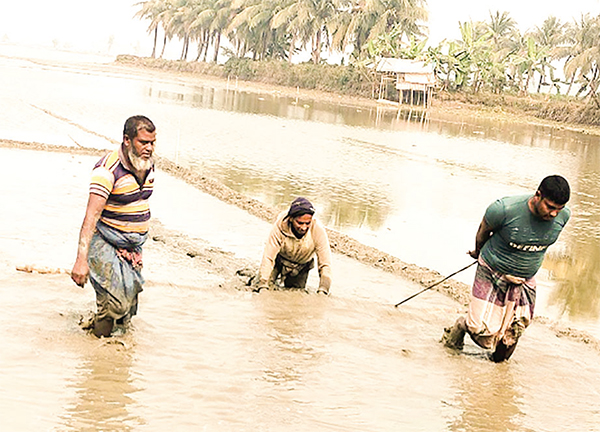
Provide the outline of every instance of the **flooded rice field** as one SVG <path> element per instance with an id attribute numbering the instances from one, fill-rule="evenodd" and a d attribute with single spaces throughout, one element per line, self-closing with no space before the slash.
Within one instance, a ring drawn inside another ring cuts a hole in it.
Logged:
<path id="1" fill-rule="evenodd" d="M 235 276 L 235 269 L 258 262 L 270 224 L 221 201 L 164 172 L 159 172 L 151 205 L 155 222 L 145 250 L 145 287 L 132 329 L 111 339 L 96 340 L 79 329 L 78 318 L 94 308 L 93 289 L 76 287 L 66 274 L 29 274 L 14 270 L 20 264 L 70 269 L 75 257 L 77 239 L 87 197 L 87 184 L 96 156 L 0 147 L 0 173 L 5 204 L 0 215 L 0 299 L 1 303 L 0 414 L 4 431 L 202 430 L 213 431 L 393 431 L 521 431 L 600 430 L 600 368 L 597 345 L 583 343 L 542 320 L 532 324 L 509 363 L 494 364 L 469 340 L 462 355 L 449 352 L 438 342 L 443 329 L 465 310 L 463 305 L 433 290 L 395 309 L 392 305 L 423 287 L 340 254 L 334 254 L 334 280 L 331 297 L 316 295 L 314 274 L 309 281 L 309 293 L 270 291 L 253 294 Z M 297 195 L 311 196 L 325 225 L 402 259 L 447 274 L 469 263 L 465 253 L 473 245 L 475 231 L 487 204 L 499 196 L 531 191 L 543 176 L 558 171 L 571 181 L 573 219 L 544 265 L 539 291 L 541 316 L 598 335 L 597 234 L 597 137 L 539 127 L 411 118 L 393 112 L 306 100 L 271 93 L 259 95 L 236 90 L 233 81 L 210 88 L 193 78 L 42 59 L 26 59 L 0 55 L 2 81 L 0 139 L 109 149 L 120 136 L 123 120 L 134 112 L 146 114 L 158 124 L 158 153 L 274 208 L 282 209 Z M 459 276 L 468 284 L 473 274 Z"/>

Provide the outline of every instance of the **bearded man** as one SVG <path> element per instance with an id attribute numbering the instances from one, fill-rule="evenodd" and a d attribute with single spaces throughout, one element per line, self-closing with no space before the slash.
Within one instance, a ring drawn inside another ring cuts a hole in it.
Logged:
<path id="1" fill-rule="evenodd" d="M 144 116 L 134 116 L 127 119 L 124 126 L 122 143 L 119 148 L 102 158 L 93 168 L 86 211 L 80 233 L 76 260 L 71 273 L 71 279 L 82 288 L 89 279 L 96 293 L 97 312 L 90 326 L 94 335 L 109 337 L 115 324 L 126 324 L 137 311 L 138 295 L 142 290 L 142 246 L 146 240 L 149 228 L 150 212 L 148 200 L 153 191 L 154 179 L 154 164 L 153 155 L 156 138 L 156 129 L 151 120 Z"/>
<path id="2" fill-rule="evenodd" d="M 475 249 L 469 253 L 478 263 L 467 317 L 460 317 L 452 328 L 446 328 L 442 341 L 448 347 L 461 350 L 466 332 L 479 347 L 492 350 L 491 359 L 496 362 L 507 360 L 513 353 L 520 337 L 533 318 L 536 294 L 535 275 L 541 266 L 548 247 L 555 243 L 570 217 L 570 210 L 565 207 L 570 197 L 570 188 L 567 180 L 556 174 L 543 179 L 535 194 L 507 197 L 497 200 L 488 207 L 476 235 Z"/>
<path id="3" fill-rule="evenodd" d="M 277 218 L 273 226 L 265 247 L 259 272 L 259 282 L 254 291 L 258 292 L 262 289 L 276 286 L 279 280 L 285 288 L 296 288 L 305 289 L 309 272 L 314 266 L 314 254 L 317 258 L 320 281 L 317 293 L 329 294 L 331 282 L 331 252 L 326 230 L 314 216 L 315 210 L 310 201 L 300 196 L 292 202 L 288 210 L 281 213 Z"/>

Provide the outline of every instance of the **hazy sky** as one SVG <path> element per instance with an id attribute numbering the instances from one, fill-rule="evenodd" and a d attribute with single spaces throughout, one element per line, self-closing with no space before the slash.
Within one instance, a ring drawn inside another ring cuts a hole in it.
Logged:
<path id="1" fill-rule="evenodd" d="M 133 17 L 138 8 L 134 6 L 139 0 L 30 0 L 26 2 L 12 0 L 3 2 L 0 11 L 0 42 L 4 41 L 51 46 L 111 54 L 125 53 L 149 55 L 152 41 L 146 30 L 147 24 Z M 491 11 L 508 11 L 517 22 L 522 31 L 541 24 L 549 15 L 554 15 L 566 22 L 586 12 L 600 15 L 600 0 L 572 0 L 568 1 L 548 0 L 544 2 L 527 0 L 428 0 L 430 12 L 430 43 L 435 44 L 445 38 L 453 39 L 459 37 L 458 21 L 479 20 L 487 20 Z M 178 55 L 180 47 L 172 54 Z"/>

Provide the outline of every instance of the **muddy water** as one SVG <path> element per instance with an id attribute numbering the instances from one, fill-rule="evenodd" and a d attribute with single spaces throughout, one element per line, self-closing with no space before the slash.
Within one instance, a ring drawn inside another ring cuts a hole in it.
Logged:
<path id="1" fill-rule="evenodd" d="M 540 276 L 538 312 L 600 336 L 599 254 L 600 238 L 598 168 L 600 160 L 596 136 L 544 127 L 496 121 L 467 119 L 442 113 L 433 118 L 413 113 L 348 105 L 304 99 L 276 91 L 258 94 L 240 90 L 240 84 L 234 80 L 214 86 L 183 76 L 78 65 L 63 56 L 51 63 L 46 52 L 36 60 L 20 58 L 14 47 L 4 46 L 0 63 L 3 82 L 1 138 L 31 140 L 65 145 L 110 146 L 106 139 L 119 140 L 121 120 L 134 112 L 146 113 L 158 123 L 160 138 L 159 153 L 186 167 L 190 167 L 268 205 L 283 209 L 297 194 L 310 197 L 328 226 L 406 261 L 449 274 L 468 263 L 465 252 L 473 246 L 474 234 L 487 205 L 497 197 L 533 191 L 543 176 L 558 172 L 570 180 L 574 193 L 570 205 L 574 215 L 558 244 L 551 249 Z M 468 271 L 456 277 L 469 284 L 474 271 Z"/>
<path id="2" fill-rule="evenodd" d="M 576 424 L 578 430 L 598 430 L 600 374 L 597 351 L 584 344 L 558 337 L 546 326 L 534 323 L 511 362 L 500 365 L 491 364 L 480 350 L 468 342 L 463 356 L 449 353 L 438 343 L 440 329 L 462 309 L 447 297 L 434 292 L 399 310 L 389 304 L 415 291 L 417 286 L 335 254 L 336 288 L 331 298 L 292 292 L 267 292 L 256 295 L 227 283 L 228 274 L 211 251 L 225 244 L 230 261 L 241 264 L 252 261 L 270 226 L 173 178 L 159 173 L 153 204 L 154 217 L 174 232 L 186 231 L 187 243 L 207 251 L 203 259 L 191 259 L 185 246 L 173 247 L 150 240 L 145 250 L 146 284 L 138 316 L 129 332 L 109 340 L 98 340 L 82 332 L 76 324 L 79 316 L 93 309 L 93 294 L 89 285 L 84 291 L 72 284 L 66 275 L 38 275 L 14 271 L 15 264 L 30 263 L 48 267 L 66 267 L 72 262 L 80 219 L 85 203 L 89 167 L 96 158 L 0 148 L 0 170 L 4 195 L 10 202 L 1 215 L 0 300 L 5 307 L 0 319 L 2 354 L 0 358 L 0 412 L 4 430 L 34 431 L 41 430 L 248 430 L 330 430 L 549 431 L 566 429 Z M 29 165 L 29 172 L 12 167 Z M 47 167 L 52 167 L 54 175 L 47 176 Z M 317 281 L 308 282 L 313 291 Z"/>
<path id="3" fill-rule="evenodd" d="M 547 325 L 533 324 L 510 363 L 492 365 L 480 350 L 468 342 L 464 355 L 449 354 L 439 344 L 440 331 L 462 311 L 462 306 L 433 291 L 397 310 L 389 306 L 421 287 L 335 254 L 336 280 L 331 297 L 281 292 L 252 293 L 228 283 L 229 265 L 257 262 L 269 225 L 161 173 L 152 204 L 153 215 L 168 229 L 184 235 L 205 254 L 193 259 L 182 249 L 150 241 L 145 254 L 147 284 L 133 329 L 109 342 L 88 337 L 77 326 L 78 317 L 93 308 L 93 290 L 76 288 L 66 276 L 16 273 L 14 265 L 24 263 L 61 267 L 71 266 L 85 202 L 89 170 L 96 158 L 0 148 L 0 177 L 6 204 L 0 216 L 0 300 L 1 304 L 0 411 L 2 430 L 336 430 L 511 431 L 600 430 L 600 369 L 597 349 L 568 338 L 559 338 Z M 314 196 L 325 223 L 409 261 L 449 273 L 465 263 L 464 255 L 487 202 L 502 194 L 529 190 L 546 172 L 560 167 L 577 191 L 572 207 L 578 214 L 545 268 L 546 310 L 563 309 L 570 320 L 592 328 L 597 318 L 589 285 L 561 292 L 573 269 L 593 275 L 593 264 L 583 267 L 595 238 L 581 234 L 584 229 L 593 232 L 593 193 L 582 191 L 581 171 L 589 162 L 590 181 L 594 154 L 579 155 L 579 135 L 557 149 L 543 129 L 529 131 L 535 138 L 524 144 L 525 131 L 506 132 L 512 139 L 484 139 L 496 126 L 472 126 L 426 119 L 414 121 L 354 107 L 329 111 L 291 98 L 287 112 L 307 111 L 305 117 L 258 109 L 270 96 L 255 97 L 255 108 L 235 109 L 225 104 L 209 107 L 186 101 L 186 94 L 211 92 L 181 78 L 150 77 L 64 65 L 57 66 L 0 58 L 4 81 L 2 137 L 74 145 L 111 146 L 97 134 L 119 139 L 118 125 L 132 112 L 145 112 L 159 122 L 161 154 L 196 167 L 251 196 L 280 207 L 298 193 Z M 182 97 L 158 97 L 155 89 L 181 91 Z M 254 97 L 230 91 L 221 96 Z M 226 265 L 217 249 L 225 250 Z"/>

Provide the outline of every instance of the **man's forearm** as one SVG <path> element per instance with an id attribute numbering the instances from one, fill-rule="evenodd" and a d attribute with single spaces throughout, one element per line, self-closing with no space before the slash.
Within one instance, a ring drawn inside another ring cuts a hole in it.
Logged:
<path id="1" fill-rule="evenodd" d="M 482 249 L 485 244 L 490 238 L 492 234 L 492 230 L 491 229 L 484 219 L 481 223 L 476 234 L 474 255 L 474 258 L 478 257 Z"/>
<path id="2" fill-rule="evenodd" d="M 476 236 L 476 242 L 475 251 L 478 256 L 485 243 L 489 240 L 490 236 L 488 234 L 486 237 L 480 236 Z"/>
<path id="3" fill-rule="evenodd" d="M 89 251 L 90 243 L 94 233 L 96 225 L 100 217 L 103 208 L 107 198 L 94 194 L 90 194 L 83 223 L 80 232 L 78 244 L 76 261 L 71 272 L 71 277 L 76 284 L 82 287 L 85 285 L 88 276 L 89 270 L 87 262 Z"/>
<path id="4" fill-rule="evenodd" d="M 323 291 L 327 293 L 329 292 L 331 285 L 331 277 L 328 275 L 321 275 L 320 280 L 318 291 Z"/>

